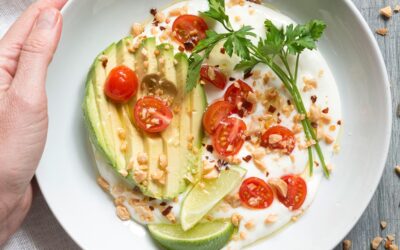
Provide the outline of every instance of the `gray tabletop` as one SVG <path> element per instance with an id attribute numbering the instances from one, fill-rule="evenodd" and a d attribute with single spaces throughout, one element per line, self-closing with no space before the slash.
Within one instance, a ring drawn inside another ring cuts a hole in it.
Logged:
<path id="1" fill-rule="evenodd" d="M 370 26 L 372 30 L 385 27 L 389 28 L 389 33 L 386 37 L 376 36 L 386 63 L 391 83 L 393 109 L 393 131 L 389 156 L 381 182 L 371 202 L 359 221 L 346 238 L 352 241 L 354 250 L 369 249 L 371 240 L 378 235 L 384 237 L 388 234 L 394 234 L 400 238 L 400 179 L 394 172 L 394 167 L 400 163 L 400 118 L 396 116 L 396 110 L 400 100 L 400 13 L 393 16 L 390 20 L 386 21 L 379 16 L 379 9 L 388 5 L 400 4 L 400 1 L 378 0 L 353 0 Z M 33 203 L 32 208 L 20 230 L 5 244 L 4 249 L 80 249 L 65 232 L 51 213 L 40 191 L 36 189 L 36 194 Z M 0 0 L 0 37 L 14 20 L 32 0 Z M 389 224 L 385 230 L 381 230 L 379 223 L 384 220 Z M 341 243 L 335 250 L 342 249 Z M 399 239 L 395 239 L 398 244 Z"/>

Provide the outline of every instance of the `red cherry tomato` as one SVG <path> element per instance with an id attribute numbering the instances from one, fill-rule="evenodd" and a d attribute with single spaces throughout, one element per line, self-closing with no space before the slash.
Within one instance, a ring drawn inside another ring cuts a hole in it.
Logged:
<path id="1" fill-rule="evenodd" d="M 255 177 L 251 177 L 246 179 L 245 179 L 240 188 L 239 192 L 239 196 L 242 203 L 248 207 L 256 209 L 260 209 L 267 208 L 272 204 L 274 197 L 273 191 L 271 187 L 263 180 L 259 178 Z"/>
<path id="2" fill-rule="evenodd" d="M 136 125 L 143 130 L 149 133 L 156 133 L 164 131 L 169 125 L 172 119 L 173 114 L 169 107 L 162 101 L 154 97 L 147 96 L 140 99 L 136 102 L 134 109 L 134 116 Z"/>
<path id="3" fill-rule="evenodd" d="M 133 96 L 137 93 L 138 87 L 138 79 L 136 73 L 129 68 L 125 66 L 118 66 L 111 70 L 108 76 L 107 80 L 105 84 L 104 90 L 107 97 L 115 102 L 121 103 L 129 100 Z"/>
<path id="4" fill-rule="evenodd" d="M 277 196 L 280 202 L 292 210 L 295 210 L 300 208 L 303 204 L 305 200 L 307 193 L 307 185 L 305 181 L 300 176 L 292 175 L 287 175 L 280 178 L 287 183 L 288 188 L 286 197 L 283 197 L 278 191 Z"/>
<path id="5" fill-rule="evenodd" d="M 278 126 L 274 126 L 270 128 L 262 135 L 261 140 L 261 146 L 270 148 L 271 149 L 278 149 L 282 150 L 286 153 L 290 154 L 294 149 L 295 147 L 295 136 L 293 132 L 287 128 L 279 125 Z"/>
<path id="6" fill-rule="evenodd" d="M 231 103 L 224 101 L 217 101 L 209 106 L 205 112 L 203 116 L 203 126 L 207 133 L 211 135 L 214 134 L 215 131 L 222 120 L 229 116 L 232 112 L 234 108 L 234 107 Z"/>
<path id="7" fill-rule="evenodd" d="M 231 117 L 233 118 L 226 118 L 220 122 L 213 136 L 213 145 L 219 155 L 224 156 L 228 156 L 237 154 L 240 150 L 245 140 L 245 136 L 244 133 L 247 128 L 245 123 L 240 119 Z"/>
<path id="8" fill-rule="evenodd" d="M 253 89 L 247 84 L 243 81 L 239 80 L 238 81 L 229 86 L 224 96 L 224 99 L 229 102 L 236 106 L 234 112 L 238 114 L 241 118 L 252 112 L 253 108 L 253 104 L 248 101 L 247 99 L 249 92 L 253 92 Z"/>
<path id="9" fill-rule="evenodd" d="M 227 82 L 227 78 L 224 73 L 222 73 L 220 69 L 218 67 L 206 65 L 202 65 L 200 72 L 201 78 L 204 82 L 213 84 L 216 87 L 223 90 L 225 87 Z"/>
<path id="10" fill-rule="evenodd" d="M 206 38 L 206 30 L 208 30 L 208 26 L 204 20 L 201 17 L 193 15 L 181 15 L 175 20 L 173 24 L 172 29 L 175 39 L 184 45 L 185 49 L 190 51 L 197 45 L 200 40 Z"/>

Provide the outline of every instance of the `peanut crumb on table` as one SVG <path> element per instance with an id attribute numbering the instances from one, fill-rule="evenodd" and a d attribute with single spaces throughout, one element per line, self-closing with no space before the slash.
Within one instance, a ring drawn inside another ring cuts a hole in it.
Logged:
<path id="1" fill-rule="evenodd" d="M 386 36 L 388 33 L 388 29 L 386 28 L 380 28 L 376 30 L 376 33 L 382 36 Z"/>
<path id="2" fill-rule="evenodd" d="M 395 170 L 396 174 L 400 176 L 400 165 L 397 165 L 395 168 Z"/>
<path id="3" fill-rule="evenodd" d="M 350 250 L 352 246 L 352 242 L 349 240 L 344 240 L 343 243 L 343 250 Z"/>
<path id="4" fill-rule="evenodd" d="M 381 9 L 380 9 L 379 13 L 381 13 L 379 14 L 386 18 L 391 18 L 393 14 L 393 12 L 391 6 L 387 6 Z"/>
<path id="5" fill-rule="evenodd" d="M 387 222 L 385 221 L 381 221 L 380 224 L 380 226 L 382 230 L 386 228 L 387 226 Z"/>
<path id="6" fill-rule="evenodd" d="M 371 249 L 373 250 L 377 250 L 383 240 L 383 238 L 378 236 L 374 238 L 371 242 Z"/>

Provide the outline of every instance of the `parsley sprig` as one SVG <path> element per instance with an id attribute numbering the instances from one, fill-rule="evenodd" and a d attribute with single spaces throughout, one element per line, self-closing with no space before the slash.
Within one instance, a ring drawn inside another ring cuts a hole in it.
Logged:
<path id="1" fill-rule="evenodd" d="M 227 32 L 220 34 L 209 29 L 206 33 L 206 38 L 200 41 L 193 51 L 189 59 L 189 70 L 186 87 L 186 91 L 189 92 L 197 85 L 200 77 L 200 69 L 203 62 L 208 57 L 215 46 L 221 41 L 225 41 L 223 45 L 226 52 L 231 58 L 234 53 L 241 58 L 248 60 L 252 57 L 249 49 L 252 44 L 248 37 L 255 37 L 257 36 L 251 32 L 252 27 L 248 26 L 242 26 L 239 30 L 235 31 L 232 27 L 229 17 L 225 14 L 225 2 L 218 0 L 209 0 L 209 10 L 201 14 L 215 20 L 223 25 Z"/>
<path id="2" fill-rule="evenodd" d="M 278 76 L 293 99 L 297 112 L 305 118 L 301 122 L 304 130 L 306 139 L 314 142 L 313 146 L 308 148 L 309 165 L 310 175 L 313 175 L 313 165 L 314 165 L 312 148 L 315 149 L 323 169 L 326 176 L 329 177 L 329 171 L 326 165 L 323 153 L 317 138 L 316 133 L 312 126 L 309 118 L 299 90 L 297 86 L 299 62 L 301 53 L 307 49 L 312 50 L 317 48 L 316 43 L 321 37 L 326 27 L 325 23 L 319 20 L 313 20 L 303 25 L 295 25 L 291 24 L 285 27 L 279 28 L 273 24 L 270 20 L 265 20 L 266 38 L 259 38 L 258 44 L 254 45 L 249 38 L 255 37 L 250 26 L 244 26 L 236 31 L 232 28 L 229 18 L 225 13 L 225 5 L 224 0 L 209 0 L 209 10 L 201 14 L 220 22 L 228 32 L 220 34 L 213 31 L 208 31 L 206 39 L 200 41 L 193 51 L 189 59 L 189 70 L 186 89 L 190 91 L 195 87 L 199 79 L 199 73 L 202 63 L 208 56 L 217 43 L 224 40 L 224 47 L 229 56 L 235 54 L 243 60 L 234 69 L 249 72 L 259 63 L 269 66 L 274 73 Z M 294 67 L 290 67 L 289 60 L 292 57 L 296 58 Z"/>

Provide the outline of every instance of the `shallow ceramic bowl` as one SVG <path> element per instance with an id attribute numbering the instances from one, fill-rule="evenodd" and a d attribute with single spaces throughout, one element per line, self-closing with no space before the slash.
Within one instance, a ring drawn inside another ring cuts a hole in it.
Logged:
<path id="1" fill-rule="evenodd" d="M 368 204 L 379 182 L 386 159 L 391 131 L 391 110 L 389 85 L 385 65 L 374 37 L 360 14 L 349 0 L 304 0 L 300 1 L 286 0 L 271 0 L 267 2 L 300 23 L 313 18 L 323 19 L 328 25 L 327 32 L 320 44 L 320 48 L 331 68 L 337 81 L 341 97 L 343 117 L 343 134 L 341 140 L 341 152 L 334 162 L 336 167 L 331 179 L 323 181 L 315 201 L 311 207 L 298 222 L 284 229 L 278 234 L 250 247 L 250 249 L 302 249 L 313 250 L 332 249 L 349 231 L 355 224 Z M 171 0 L 91 0 L 79 1 L 70 0 L 64 11 L 65 22 L 62 40 L 50 70 L 47 87 L 49 102 L 50 125 L 47 146 L 37 176 L 41 188 L 51 209 L 70 236 L 84 249 L 157 249 L 143 227 L 136 225 L 126 226 L 115 216 L 114 207 L 110 199 L 96 184 L 96 172 L 82 117 L 81 104 L 84 92 L 84 79 L 94 57 L 109 44 L 125 36 L 133 22 L 149 18 L 149 8 L 154 7 L 162 7 L 168 5 Z"/>

